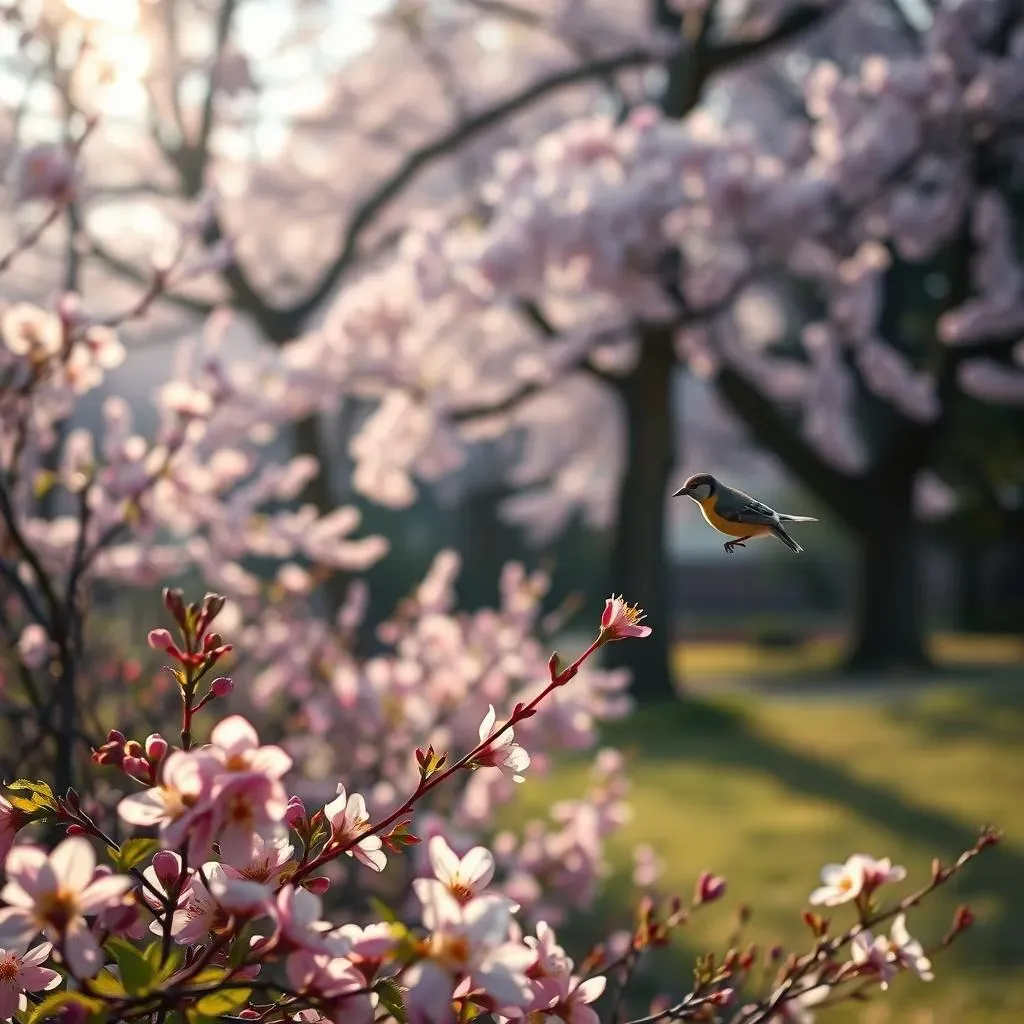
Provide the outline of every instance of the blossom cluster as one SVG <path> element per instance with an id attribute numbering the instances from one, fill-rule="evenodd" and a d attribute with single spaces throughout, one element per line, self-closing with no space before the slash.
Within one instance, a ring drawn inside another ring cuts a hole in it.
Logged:
<path id="1" fill-rule="evenodd" d="M 234 692 L 225 677 L 210 678 L 231 649 L 214 627 L 226 601 L 217 594 L 187 606 L 179 593 L 167 590 L 164 601 L 178 628 L 151 630 L 149 644 L 167 655 L 180 695 L 181 745 L 153 732 L 142 744 L 114 730 L 92 756 L 97 771 L 117 771 L 132 788 L 115 806 L 121 824 L 150 832 L 117 843 L 72 789 L 56 795 L 47 783 L 22 779 L 9 785 L 0 809 L 4 883 L 0 899 L 0 1014 L 34 1023 L 57 1013 L 69 1020 L 161 1019 L 172 1009 L 200 1018 L 224 1016 L 361 1024 L 383 1019 L 420 1024 L 452 1024 L 471 1012 L 488 1012 L 507 1024 L 541 1017 L 566 1024 L 599 1024 L 596 1004 L 612 980 L 651 948 L 662 945 L 702 907 L 723 897 L 725 880 L 703 874 L 688 905 L 675 897 L 665 909 L 645 898 L 634 930 L 613 946 L 591 951 L 577 966 L 545 919 L 523 928 L 520 901 L 494 884 L 502 865 L 492 851 L 478 844 L 457 849 L 440 833 L 427 839 L 422 867 L 410 884 L 405 912 L 337 922 L 329 909 L 337 890 L 387 872 L 423 840 L 410 826 L 419 800 L 461 774 L 498 774 L 522 783 L 532 761 L 520 738 L 545 701 L 577 683 L 583 663 L 606 644 L 648 636 L 642 613 L 618 597 L 608 598 L 593 643 L 571 664 L 550 656 L 547 685 L 529 700 L 517 702 L 501 726 L 493 705 L 479 724 L 476 741 L 462 756 L 430 746 L 408 752 L 417 781 L 388 813 L 372 814 L 363 795 L 339 783 L 335 796 L 311 814 L 293 788 L 293 759 L 277 744 L 263 743 L 252 723 L 236 713 L 215 721 L 205 744 L 194 739 L 203 710 Z M 753 955 L 730 951 L 716 970 L 709 961 L 666 1017 L 705 1020 L 707 1006 L 729 1021 L 784 1020 L 866 982 L 884 989 L 902 969 L 931 980 L 931 957 L 909 931 L 905 912 L 997 840 L 988 831 L 952 867 L 934 866 L 929 885 L 884 910 L 877 901 L 880 888 L 904 880 L 906 869 L 862 854 L 825 868 L 810 904 L 855 904 L 858 922 L 845 932 L 830 935 L 826 921 L 807 913 L 817 943 L 811 955 L 790 958 L 767 993 L 748 993 Z M 68 834 L 50 849 L 26 835 L 47 822 Z M 330 868 L 343 857 L 356 872 L 340 884 Z M 961 910 L 944 945 L 970 924 L 969 911 Z M 871 930 L 891 917 L 889 936 Z M 97 839 L 111 862 L 97 864 Z"/>

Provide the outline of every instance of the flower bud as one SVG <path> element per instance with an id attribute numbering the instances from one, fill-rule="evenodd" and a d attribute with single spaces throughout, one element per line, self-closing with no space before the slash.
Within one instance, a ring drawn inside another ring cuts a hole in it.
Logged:
<path id="1" fill-rule="evenodd" d="M 157 763 L 163 759 L 167 752 L 169 746 L 167 740 L 155 733 L 146 738 L 145 745 L 145 752 L 146 756 L 151 763 Z"/>
<path id="2" fill-rule="evenodd" d="M 724 894 L 726 887 L 725 879 L 704 870 L 699 877 L 695 888 L 694 899 L 694 905 L 700 905 L 717 900 Z"/>
<path id="3" fill-rule="evenodd" d="M 87 834 L 85 829 L 81 825 L 73 823 L 67 826 L 66 833 L 67 836 L 83 836 Z"/>
<path id="4" fill-rule="evenodd" d="M 141 780 L 148 780 L 150 772 L 150 767 L 149 763 L 140 757 L 129 756 L 124 758 L 122 765 L 122 770 L 127 774 L 135 777 Z"/>
<path id="5" fill-rule="evenodd" d="M 180 868 L 178 859 L 171 851 L 161 850 L 154 855 L 152 865 L 159 881 L 166 887 L 170 885 L 178 879 Z"/>
<path id="6" fill-rule="evenodd" d="M 169 631 L 164 628 L 158 628 L 149 631 L 147 638 L 147 642 L 150 648 L 172 654 L 177 653 L 177 648 Z"/>
<path id="7" fill-rule="evenodd" d="M 327 892 L 330 886 L 330 879 L 324 876 L 313 876 L 305 881 L 302 886 L 315 895 L 320 896 Z"/>
<path id="8" fill-rule="evenodd" d="M 218 633 L 214 633 L 207 634 L 203 641 L 203 651 L 208 652 L 223 645 L 223 637 Z"/>
<path id="9" fill-rule="evenodd" d="M 165 607 L 170 613 L 178 624 L 184 629 L 187 621 L 186 610 L 182 590 L 175 588 L 165 588 L 163 592 L 163 598 Z"/>
<path id="10" fill-rule="evenodd" d="M 126 738 L 124 734 L 118 730 L 112 729 L 107 733 L 107 743 L 116 743 L 122 745 L 126 742 Z"/>
<path id="11" fill-rule="evenodd" d="M 285 818 L 288 825 L 294 828 L 306 819 L 306 810 L 302 801 L 298 796 L 292 796 L 288 802 Z"/>
<path id="12" fill-rule="evenodd" d="M 144 755 L 144 748 L 138 741 L 130 740 L 125 743 L 124 748 L 125 755 L 132 758 L 142 758 Z"/>
<path id="13" fill-rule="evenodd" d="M 224 697 L 230 694 L 234 688 L 232 679 L 229 677 L 217 677 L 211 684 L 211 693 L 216 697 Z"/>

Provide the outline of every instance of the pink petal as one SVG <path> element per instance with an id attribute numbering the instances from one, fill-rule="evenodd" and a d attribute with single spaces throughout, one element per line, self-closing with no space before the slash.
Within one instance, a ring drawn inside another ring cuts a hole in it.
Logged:
<path id="1" fill-rule="evenodd" d="M 23 964 L 32 965 L 40 965 L 46 962 L 50 956 L 52 951 L 52 944 L 49 942 L 43 942 L 33 948 L 21 957 Z"/>
<path id="2" fill-rule="evenodd" d="M 124 894 L 132 888 L 134 884 L 131 878 L 121 875 L 109 875 L 98 878 L 87 886 L 81 894 L 80 899 L 80 906 L 83 914 L 94 914 L 109 906 L 117 903 Z"/>
<path id="3" fill-rule="evenodd" d="M 94 937 L 81 917 L 71 923 L 65 935 L 65 952 L 70 970 L 77 978 L 93 978 L 103 964 L 103 955 Z"/>
<path id="4" fill-rule="evenodd" d="M 21 985 L 28 991 L 45 991 L 53 988 L 60 984 L 61 976 L 59 972 L 40 966 L 30 965 L 22 968 L 18 976 Z"/>
<path id="5" fill-rule="evenodd" d="M 45 851 L 38 847 L 30 845 L 20 845 L 12 848 L 4 862 L 4 869 L 9 881 L 16 883 L 33 898 L 42 893 L 54 891 L 57 887 L 57 880 Z"/>
<path id="6" fill-rule="evenodd" d="M 128 824 L 144 827 L 156 825 L 163 822 L 167 816 L 167 806 L 159 790 L 155 788 L 125 797 L 118 804 L 117 811 L 120 818 Z"/>
<path id="7" fill-rule="evenodd" d="M 462 860 L 458 872 L 471 887 L 485 887 L 492 879 L 495 868 L 494 858 L 490 851 L 481 846 L 471 848 Z"/>
<path id="8" fill-rule="evenodd" d="M 428 842 L 428 856 L 432 870 L 436 878 L 446 885 L 450 883 L 459 869 L 460 861 L 443 836 L 435 835 Z"/>
<path id="9" fill-rule="evenodd" d="M 30 895 L 16 882 L 9 882 L 0 892 L 0 900 L 9 905 L 30 908 L 35 905 L 35 901 L 34 897 Z"/>
<path id="10" fill-rule="evenodd" d="M 258 734 L 249 721 L 240 715 L 234 715 L 224 719 L 216 725 L 212 731 L 210 739 L 212 745 L 220 748 L 229 754 L 234 753 L 242 753 L 258 747 L 259 743 Z"/>
<path id="11" fill-rule="evenodd" d="M 0 1020 L 8 1021 L 13 1019 L 15 1011 L 19 1008 L 19 998 L 21 994 L 16 987 L 8 983 L 0 983 Z"/>
<path id="12" fill-rule="evenodd" d="M 61 885 L 76 894 L 82 892 L 89 884 L 95 870 L 96 863 L 94 850 L 86 839 L 77 836 L 65 839 L 54 848 L 50 855 L 50 863 L 55 874 Z"/>
<path id="13" fill-rule="evenodd" d="M 603 976 L 598 976 L 586 980 L 580 983 L 574 992 L 575 998 L 584 1003 L 592 1003 L 602 995 L 606 987 L 607 979 Z"/>
<path id="14" fill-rule="evenodd" d="M 278 746 L 267 746 L 260 749 L 252 759 L 252 769 L 261 772 L 274 779 L 280 779 L 291 769 L 293 762 L 291 757 Z"/>
<path id="15" fill-rule="evenodd" d="M 0 909 L 0 948 L 9 949 L 16 948 L 21 949 L 38 933 L 39 929 L 28 910 L 20 907 L 8 907 Z"/>

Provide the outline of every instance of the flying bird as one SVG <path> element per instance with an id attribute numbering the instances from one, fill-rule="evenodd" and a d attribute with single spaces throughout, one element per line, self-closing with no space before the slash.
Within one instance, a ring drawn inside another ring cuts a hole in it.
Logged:
<path id="1" fill-rule="evenodd" d="M 813 517 L 797 516 L 780 513 L 745 493 L 722 484 L 711 475 L 702 473 L 689 477 L 682 488 L 674 493 L 673 497 L 686 496 L 698 504 L 706 521 L 716 530 L 735 539 L 726 542 L 723 547 L 727 553 L 732 553 L 736 547 L 744 547 L 747 540 L 770 534 L 776 537 L 795 553 L 802 552 L 802 548 L 783 527 L 783 522 L 817 522 Z"/>

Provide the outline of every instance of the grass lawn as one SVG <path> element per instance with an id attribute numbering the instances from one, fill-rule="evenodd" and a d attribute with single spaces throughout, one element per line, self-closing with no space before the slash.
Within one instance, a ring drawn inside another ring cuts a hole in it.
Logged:
<path id="1" fill-rule="evenodd" d="M 818 684 L 838 667 L 844 654 L 844 640 L 840 635 L 816 635 L 793 647 L 767 647 L 750 642 L 689 640 L 676 645 L 673 655 L 679 677 L 703 687 L 731 681 L 741 681 L 745 684 Z M 930 653 L 937 666 L 949 675 L 1001 675 L 1012 672 L 1024 675 L 1024 636 L 935 633 L 929 639 Z"/>
<path id="2" fill-rule="evenodd" d="M 979 922 L 956 946 L 936 956 L 936 980 L 929 985 L 908 977 L 898 979 L 887 998 L 829 1011 L 825 1020 L 904 1024 L 1018 1024 L 1024 1018 L 1024 689 L 945 686 L 887 701 L 835 698 L 814 702 L 750 693 L 706 704 L 648 709 L 606 730 L 605 741 L 630 753 L 634 818 L 612 850 L 612 877 L 607 897 L 587 932 L 627 923 L 635 892 L 630 881 L 631 849 L 638 841 L 652 844 L 667 864 L 660 888 L 687 894 L 704 867 L 728 876 L 727 900 L 701 913 L 677 948 L 664 954 L 638 981 L 644 998 L 687 984 L 694 953 L 726 949 L 737 905 L 746 903 L 755 911 L 746 934 L 765 945 L 780 940 L 802 952 L 809 936 L 799 914 L 823 864 L 859 851 L 892 857 L 909 868 L 910 880 L 893 891 L 901 893 L 927 880 L 933 855 L 948 861 L 972 843 L 981 824 L 995 823 L 1005 831 L 1004 842 L 910 916 L 911 930 L 927 944 L 941 936 L 959 902 L 970 902 Z M 582 791 L 587 783 L 587 764 L 567 761 L 545 784 L 522 786 L 523 814 L 544 813 L 552 798 Z M 841 907 L 834 920 L 848 920 Z"/>

